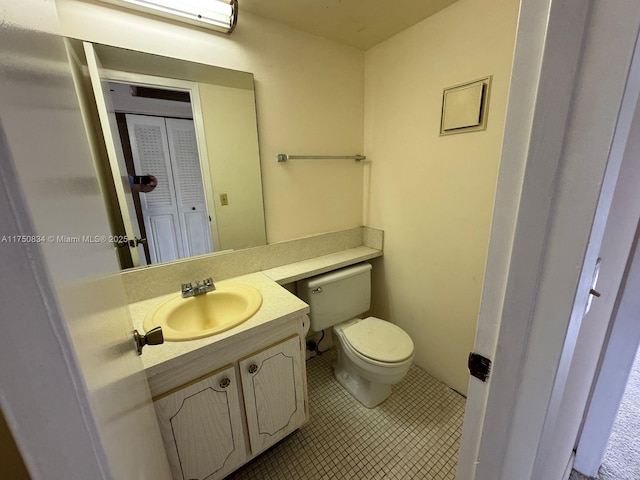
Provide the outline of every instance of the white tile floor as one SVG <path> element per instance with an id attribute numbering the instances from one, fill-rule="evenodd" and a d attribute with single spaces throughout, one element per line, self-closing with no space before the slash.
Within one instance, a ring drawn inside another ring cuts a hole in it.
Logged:
<path id="1" fill-rule="evenodd" d="M 404 380 L 395 386 L 391 397 L 375 409 L 366 409 L 342 388 L 333 377 L 332 365 L 336 353 L 332 350 L 309 360 L 307 364 L 310 410 L 310 421 L 287 438 L 230 476 L 229 479 L 272 480 L 330 479 L 341 480 L 407 479 L 446 480 L 455 478 L 455 467 L 462 427 L 465 399 L 442 383 L 431 377 L 419 367 L 412 366 Z"/>

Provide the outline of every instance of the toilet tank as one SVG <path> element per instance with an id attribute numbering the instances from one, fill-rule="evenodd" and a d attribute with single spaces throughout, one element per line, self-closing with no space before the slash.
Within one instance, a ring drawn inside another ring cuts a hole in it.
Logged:
<path id="1" fill-rule="evenodd" d="M 371 264 L 363 263 L 354 266 L 345 268 L 321 275 L 298 281 L 296 285 L 298 296 L 310 305 L 310 329 L 317 332 L 352 318 L 369 310 L 371 295 Z"/>

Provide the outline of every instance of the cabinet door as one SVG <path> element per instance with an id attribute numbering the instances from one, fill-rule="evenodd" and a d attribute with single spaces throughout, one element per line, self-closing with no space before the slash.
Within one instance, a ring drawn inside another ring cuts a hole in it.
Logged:
<path id="1" fill-rule="evenodd" d="M 234 368 L 230 365 L 207 376 L 155 399 L 154 403 L 174 479 L 179 480 L 205 479 L 209 480 L 220 479 L 246 461 L 246 451 L 238 390 Z"/>
<path id="2" fill-rule="evenodd" d="M 300 337 L 296 335 L 286 340 L 240 361 L 240 368 L 251 448 L 253 455 L 257 454 L 281 439 L 304 423 L 306 403 L 303 379 L 304 372 L 302 362 Z"/>

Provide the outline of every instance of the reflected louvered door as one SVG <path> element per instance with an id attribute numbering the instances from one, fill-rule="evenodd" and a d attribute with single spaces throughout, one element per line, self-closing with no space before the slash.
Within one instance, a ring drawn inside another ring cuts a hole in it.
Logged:
<path id="1" fill-rule="evenodd" d="M 127 114 L 126 118 L 136 175 L 154 175 L 157 179 L 157 186 L 152 192 L 140 194 L 141 207 L 144 220 L 151 259 L 153 263 L 174 260 L 185 256 L 178 209 L 178 205 L 174 183 L 165 119 L 160 117 Z"/>
<path id="2" fill-rule="evenodd" d="M 209 218 L 206 206 L 206 202 L 194 125 L 192 120 L 167 118 L 166 123 L 169 147 L 176 191 L 177 209 L 179 217 L 184 248 L 186 256 L 198 255 L 213 252 L 212 245 Z"/>

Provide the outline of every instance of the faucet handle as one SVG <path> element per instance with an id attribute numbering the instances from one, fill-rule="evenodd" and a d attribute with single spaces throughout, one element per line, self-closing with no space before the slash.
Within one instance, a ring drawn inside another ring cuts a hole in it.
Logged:
<path id="1" fill-rule="evenodd" d="M 196 281 L 196 285 L 194 286 L 190 283 L 182 283 L 182 297 L 185 298 L 200 295 L 215 290 L 215 286 L 212 279 L 209 278 L 202 281 Z"/>
<path id="2" fill-rule="evenodd" d="M 183 283 L 181 287 L 181 294 L 182 298 L 185 298 L 190 297 L 194 295 L 194 289 L 191 283 Z"/>
<path id="3" fill-rule="evenodd" d="M 206 290 L 207 291 L 212 291 L 216 290 L 212 277 L 206 278 L 208 279 L 203 280 L 203 286 Z"/>

